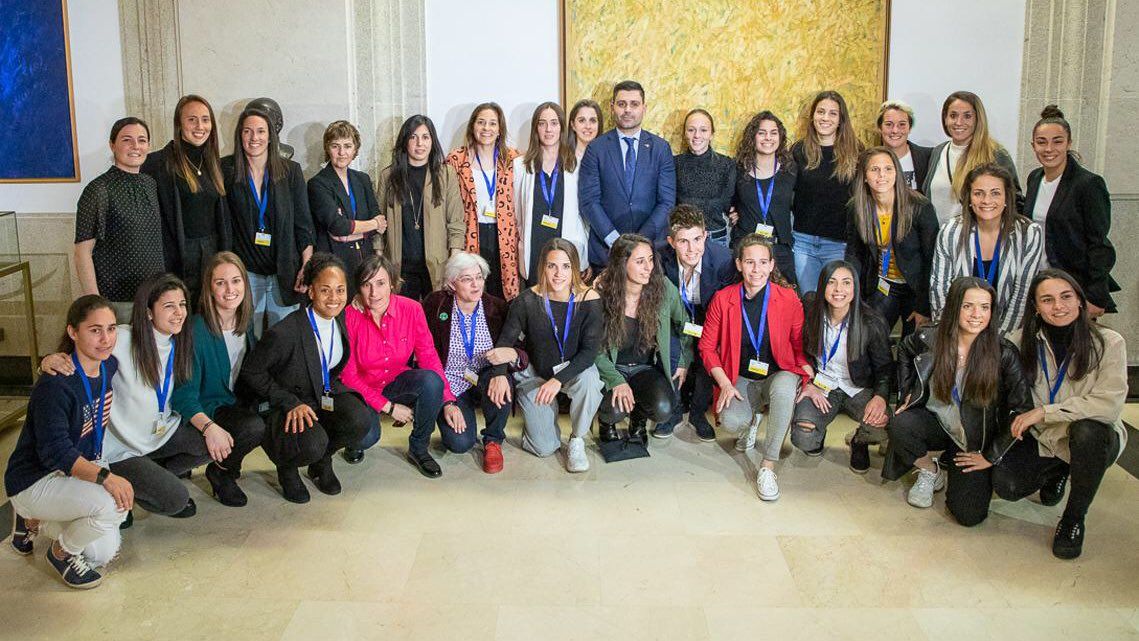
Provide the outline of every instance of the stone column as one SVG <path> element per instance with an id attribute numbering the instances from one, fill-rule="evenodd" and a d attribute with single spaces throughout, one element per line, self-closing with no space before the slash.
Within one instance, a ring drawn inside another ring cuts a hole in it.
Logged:
<path id="1" fill-rule="evenodd" d="M 173 136 L 172 115 L 181 93 L 177 20 L 177 0 L 119 0 L 119 13 L 126 109 L 128 114 L 140 117 L 150 125 L 152 143 L 157 149 Z"/>

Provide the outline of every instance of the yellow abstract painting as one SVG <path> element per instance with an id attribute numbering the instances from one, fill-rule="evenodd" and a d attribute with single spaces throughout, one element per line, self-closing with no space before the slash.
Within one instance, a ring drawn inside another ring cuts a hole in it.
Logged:
<path id="1" fill-rule="evenodd" d="M 677 154 L 683 147 L 683 117 L 691 108 L 706 108 L 716 120 L 715 149 L 733 156 L 738 135 L 752 115 L 766 108 L 779 115 L 794 138 L 798 117 L 816 92 L 826 89 L 838 90 L 847 100 L 855 127 L 864 142 L 877 142 L 872 133 L 886 84 L 889 0 L 701 0 L 692 3 L 675 0 L 563 0 L 563 47 L 564 97 L 568 107 L 581 98 L 592 97 L 607 109 L 613 84 L 625 79 L 637 80 L 645 87 L 648 109 L 643 126 L 669 140 Z M 613 124 L 606 112 L 606 127 Z"/>

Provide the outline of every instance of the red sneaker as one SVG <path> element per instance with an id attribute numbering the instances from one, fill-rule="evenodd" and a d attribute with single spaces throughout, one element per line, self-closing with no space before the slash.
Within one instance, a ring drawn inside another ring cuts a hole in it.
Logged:
<path id="1" fill-rule="evenodd" d="M 484 454 L 483 469 L 486 474 L 495 474 L 502 471 L 504 463 L 500 445 L 496 442 L 491 441 L 484 446 Z"/>

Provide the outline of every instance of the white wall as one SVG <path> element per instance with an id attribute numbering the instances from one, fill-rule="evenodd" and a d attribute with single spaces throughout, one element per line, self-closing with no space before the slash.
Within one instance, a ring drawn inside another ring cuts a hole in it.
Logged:
<path id="1" fill-rule="evenodd" d="M 483 0 L 472 10 L 470 0 L 431 0 L 426 6 L 428 109 L 449 149 L 455 145 L 472 107 L 483 100 L 495 99 L 506 109 L 512 144 L 525 145 L 528 135 L 526 128 L 534 106 L 545 99 L 557 100 L 559 75 L 557 17 L 557 0 Z M 946 139 L 938 123 L 942 99 L 954 90 L 969 89 L 983 98 L 995 138 L 1011 149 L 1016 149 L 1025 9 L 1024 0 L 893 0 L 889 81 L 889 96 L 909 102 L 918 112 L 914 140 L 927 144 Z M 509 25 L 509 37 L 474 38 L 471 25 L 475 23 Z M 949 25 L 968 23 L 971 32 L 967 41 L 949 37 Z M 571 104 L 577 97 L 566 96 Z"/>
<path id="2" fill-rule="evenodd" d="M 508 141 L 513 146 L 524 148 L 528 144 L 529 122 L 535 107 L 542 102 L 559 100 L 559 81 L 557 0 L 431 0 L 425 3 L 428 114 L 434 122 L 446 151 L 460 144 L 471 109 L 483 101 L 496 101 L 504 108 L 508 126 Z M 475 34 L 475 25 L 498 25 L 491 36 Z"/>
<path id="3" fill-rule="evenodd" d="M 912 138 L 922 144 L 939 143 L 947 139 L 939 122 L 942 103 L 947 95 L 960 89 L 975 92 L 984 102 L 991 132 L 1016 158 L 1025 14 L 1025 0 L 893 0 L 889 69 L 889 97 L 909 103 L 915 109 L 916 121 Z M 967 25 L 969 33 L 966 39 L 955 35 L 953 25 Z"/>
<path id="4" fill-rule="evenodd" d="M 116 0 L 85 0 L 68 3 L 70 49 L 78 149 L 79 153 L 81 183 L 0 184 L 0 210 L 12 210 L 22 213 L 45 212 L 74 212 L 76 203 L 85 184 L 108 168 L 112 159 L 108 144 L 108 137 L 112 123 L 124 115 L 125 104 L 119 31 L 118 8 Z"/>

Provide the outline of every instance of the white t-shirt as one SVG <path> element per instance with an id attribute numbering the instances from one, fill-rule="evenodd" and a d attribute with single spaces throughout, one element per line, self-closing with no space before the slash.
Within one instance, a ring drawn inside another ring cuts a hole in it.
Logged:
<path id="1" fill-rule="evenodd" d="M 942 226 L 948 221 L 961 213 L 958 195 L 954 193 L 951 177 L 956 168 L 958 160 L 968 147 L 958 146 L 951 142 L 944 147 L 935 172 L 931 180 L 929 198 L 936 211 L 939 222 Z"/>
<path id="2" fill-rule="evenodd" d="M 901 166 L 904 179 L 911 189 L 918 189 L 918 186 L 916 182 L 916 174 L 913 162 L 912 153 L 908 153 L 904 156 L 898 159 Z"/>
<path id="3" fill-rule="evenodd" d="M 1038 190 L 1037 195 L 1032 213 L 1032 219 L 1040 225 L 1042 237 L 1047 238 L 1044 235 L 1046 224 L 1047 213 L 1054 198 L 1062 175 L 1053 180 L 1049 181 L 1042 177 Z M 1045 269 L 1050 267 L 1047 258 L 1047 252 L 1041 252 L 1039 269 Z"/>
<path id="4" fill-rule="evenodd" d="M 223 330 L 223 336 L 231 369 L 231 373 L 229 386 L 232 391 L 235 387 L 246 350 L 246 337 L 243 335 L 236 335 L 233 330 Z"/>
<path id="5" fill-rule="evenodd" d="M 843 324 L 837 327 L 832 325 L 828 318 L 824 323 L 824 331 L 822 348 L 828 356 L 837 336 L 838 344 L 834 356 L 828 360 L 825 368 L 821 367 L 822 355 L 817 359 L 821 371 L 836 380 L 840 389 L 850 397 L 854 397 L 864 389 L 855 385 L 850 376 L 849 366 L 847 356 L 847 332 L 844 327 L 840 336 L 839 331 Z"/>

